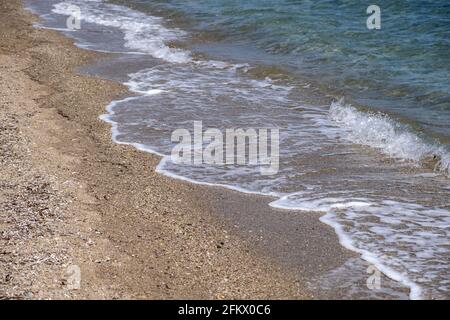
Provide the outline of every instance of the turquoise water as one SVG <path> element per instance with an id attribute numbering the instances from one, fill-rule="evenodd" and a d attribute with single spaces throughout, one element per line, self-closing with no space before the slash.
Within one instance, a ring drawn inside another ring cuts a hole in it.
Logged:
<path id="1" fill-rule="evenodd" d="M 280 64 L 302 77 L 315 80 L 319 86 L 334 93 L 351 98 L 352 102 L 389 113 L 414 122 L 418 130 L 424 130 L 446 141 L 450 134 L 450 1 L 401 0 L 380 2 L 381 16 L 381 30 L 368 30 L 366 24 L 368 3 L 364 1 L 337 1 L 249 0 L 245 1 L 233 0 L 139 0 L 127 1 L 127 3 L 139 4 L 138 9 L 161 13 L 172 19 L 188 19 L 186 25 L 193 31 L 208 36 L 208 46 L 213 42 L 226 44 L 226 51 L 233 52 L 237 59 L 244 55 L 243 50 L 260 50 L 270 55 L 266 62 Z M 233 51 L 231 47 L 240 48 Z"/>

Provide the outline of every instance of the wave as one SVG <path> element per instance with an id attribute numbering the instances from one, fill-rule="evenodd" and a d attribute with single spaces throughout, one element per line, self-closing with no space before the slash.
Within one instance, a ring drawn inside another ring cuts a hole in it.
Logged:
<path id="1" fill-rule="evenodd" d="M 450 153 L 445 147 L 437 143 L 427 142 L 407 127 L 394 120 L 385 114 L 364 112 L 358 110 L 350 105 L 344 103 L 343 99 L 336 102 L 332 102 L 329 112 L 329 118 L 334 122 L 344 129 L 343 138 L 355 143 L 369 146 L 379 150 L 390 157 L 412 162 L 413 164 L 426 166 L 443 173 L 450 177 Z"/>
<path id="2" fill-rule="evenodd" d="M 74 6 L 79 7 L 81 12 L 80 16 L 80 20 L 85 22 L 119 29 L 124 33 L 125 47 L 149 54 L 154 57 L 173 63 L 185 63 L 191 61 L 190 51 L 169 47 L 165 42 L 181 39 L 186 34 L 182 30 L 174 28 L 169 29 L 162 26 L 162 18 L 147 15 L 118 5 L 106 4 L 97 0 L 93 1 L 68 1 L 55 4 L 52 11 L 57 14 L 69 16 L 73 14 Z"/>

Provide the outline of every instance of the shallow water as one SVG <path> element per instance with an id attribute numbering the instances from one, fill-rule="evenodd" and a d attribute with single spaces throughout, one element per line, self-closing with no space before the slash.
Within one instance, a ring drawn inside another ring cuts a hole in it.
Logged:
<path id="1" fill-rule="evenodd" d="M 259 0 L 239 1 L 171 0 L 167 1 L 135 0 L 123 2 L 136 4 L 140 10 L 164 14 L 171 19 L 182 20 L 181 12 L 189 21 L 190 31 L 207 39 L 212 42 L 217 39 L 222 43 L 239 48 L 235 53 L 236 58 L 245 55 L 242 51 L 262 51 L 273 57 L 276 64 L 283 65 L 301 76 L 317 80 L 328 89 L 345 95 L 362 105 L 386 111 L 416 122 L 422 129 L 448 136 L 450 132 L 449 122 L 450 118 L 450 63 L 450 4 L 446 1 L 387 0 L 380 4 L 382 15 L 381 30 L 369 31 L 366 27 L 366 3 L 357 1 L 301 1 L 283 0 L 279 1 Z"/>
<path id="2" fill-rule="evenodd" d="M 245 8 L 238 8 L 236 2 L 176 1 L 140 1 L 137 10 L 97 1 L 30 1 L 32 8 L 45 15 L 44 25 L 64 29 L 71 4 L 79 5 L 82 13 L 82 30 L 66 32 L 77 39 L 79 45 L 96 50 L 127 53 L 114 59 L 115 64 L 98 67 L 98 73 L 125 83 L 136 95 L 111 104 L 102 119 L 113 123 L 113 138 L 120 143 L 132 144 L 143 150 L 168 156 L 174 145 L 170 140 L 172 131 L 181 127 L 193 132 L 195 121 L 202 121 L 203 128 L 276 128 L 280 130 L 280 165 L 277 175 L 261 175 L 260 166 L 240 165 L 176 165 L 166 156 L 158 167 L 158 172 L 199 183 L 221 185 L 242 191 L 272 195 L 279 198 L 270 205 L 280 208 L 324 212 L 322 221 L 334 227 L 343 245 L 356 252 L 388 276 L 411 289 L 410 298 L 449 298 L 450 214 L 448 168 L 450 160 L 446 138 L 449 121 L 445 69 L 432 71 L 431 61 L 447 65 L 448 53 L 442 53 L 439 46 L 447 43 L 446 16 L 433 6 L 429 8 L 436 16 L 437 31 L 423 31 L 433 57 L 413 53 L 407 64 L 397 63 L 397 59 L 408 57 L 403 48 L 363 53 L 374 57 L 373 65 L 366 62 L 355 63 L 369 43 L 380 44 L 380 38 L 371 39 L 355 19 L 349 26 L 337 18 L 349 17 L 355 5 L 340 4 L 336 17 L 328 15 L 334 7 L 328 0 L 322 3 L 283 1 L 274 9 L 268 1 L 246 3 Z M 362 102 L 367 108 L 355 107 L 329 97 L 338 91 L 351 101 Z M 399 40 L 395 33 L 386 36 L 383 48 Z M 376 109 L 388 111 L 401 119 L 373 113 Z M 317 22 L 325 16 L 327 23 L 319 28 Z M 388 94 L 399 88 L 403 90 L 400 96 Z M 405 26 L 399 36 L 409 39 Z M 386 29 L 395 22 L 387 16 Z M 331 30 L 345 38 L 330 37 Z M 363 75 L 368 73 L 375 75 L 370 80 Z M 408 1 L 410 10 L 418 9 Z M 149 15 L 153 12 L 167 18 Z M 388 8 L 399 10 L 393 3 Z M 219 36 L 206 36 L 215 31 Z M 299 35 L 291 30 L 303 30 Z M 168 45 L 175 40 L 179 45 Z"/>

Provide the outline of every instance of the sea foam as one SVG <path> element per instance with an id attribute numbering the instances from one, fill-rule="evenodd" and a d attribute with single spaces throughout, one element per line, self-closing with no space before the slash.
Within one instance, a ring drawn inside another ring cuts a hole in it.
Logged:
<path id="1" fill-rule="evenodd" d="M 440 171 L 450 177 L 450 155 L 448 150 L 444 147 L 434 142 L 426 141 L 410 130 L 406 125 L 402 125 L 388 116 L 381 113 L 374 113 L 362 112 L 340 100 L 331 104 L 329 112 L 329 118 L 340 126 L 344 131 L 343 138 L 347 139 L 355 143 L 369 146 L 379 150 L 391 157 L 411 162 L 415 164 L 424 164 L 430 166 L 436 171 Z"/>
<path id="2" fill-rule="evenodd" d="M 171 29 L 165 28 L 162 24 L 162 19 L 158 17 L 150 16 L 128 8 L 95 0 L 96 1 L 67 1 L 55 4 L 53 12 L 58 14 L 70 16 L 73 12 L 73 6 L 78 6 L 81 10 L 80 21 L 119 29 L 124 33 L 125 46 L 130 49 L 149 54 L 154 57 L 173 63 L 185 63 L 191 61 L 190 52 L 185 50 L 169 47 L 166 42 L 180 39 L 186 34 L 182 31 L 175 28 Z"/>

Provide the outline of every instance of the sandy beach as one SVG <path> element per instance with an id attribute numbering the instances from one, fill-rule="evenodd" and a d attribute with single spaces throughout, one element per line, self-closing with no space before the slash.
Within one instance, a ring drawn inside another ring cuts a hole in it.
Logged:
<path id="1" fill-rule="evenodd" d="M 154 170 L 159 161 L 158 157 L 111 141 L 111 126 L 98 118 L 111 100 L 127 95 L 126 88 L 117 83 L 77 73 L 76 68 L 107 56 L 76 48 L 71 41 L 56 31 L 32 28 L 37 18 L 23 9 L 20 0 L 0 0 L 0 13 L 0 149 L 0 299 L 193 299 L 311 299 L 318 295 L 305 284 L 309 279 L 338 267 L 355 255 L 343 249 L 332 229 L 319 221 L 319 214 L 275 210 L 266 205 L 271 199 L 246 195 L 223 189 L 194 185 L 156 174 Z M 80 270 L 80 288 L 71 288 L 73 270 Z"/>

